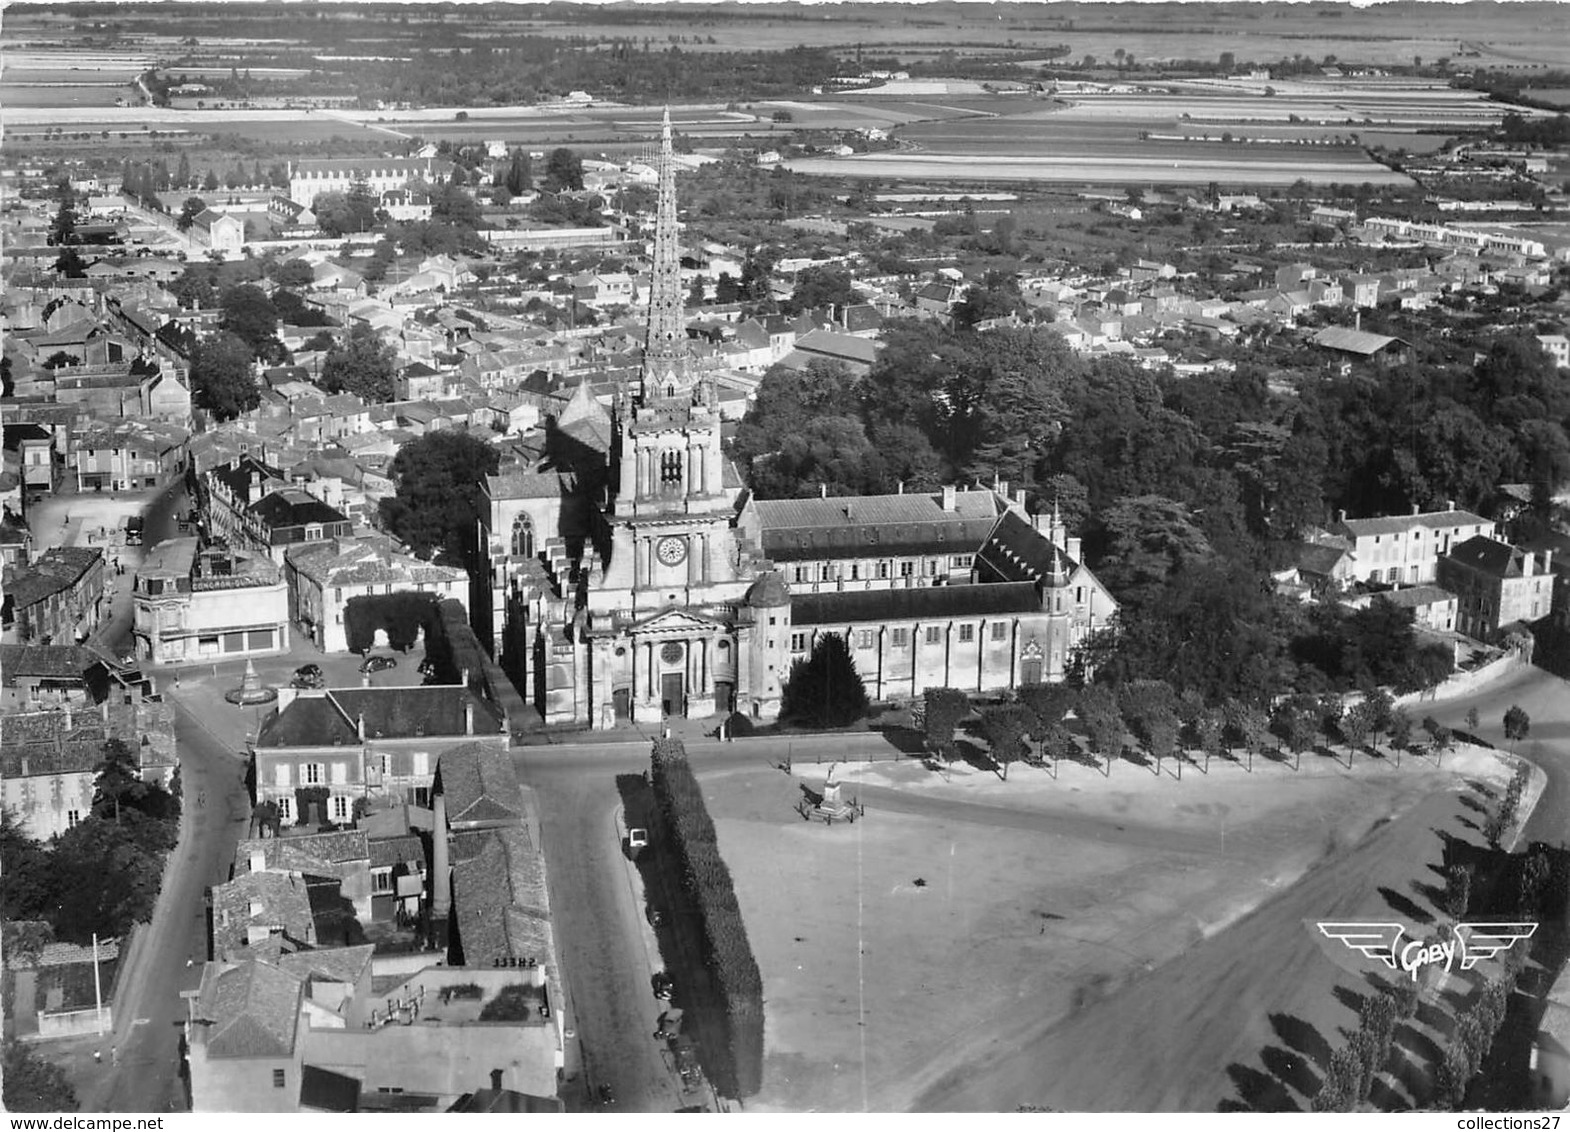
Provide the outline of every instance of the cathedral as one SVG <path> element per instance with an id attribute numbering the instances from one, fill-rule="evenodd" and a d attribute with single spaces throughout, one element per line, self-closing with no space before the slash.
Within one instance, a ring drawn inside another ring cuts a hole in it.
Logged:
<path id="1" fill-rule="evenodd" d="M 1002 484 L 867 497 L 755 501 L 723 450 L 714 372 L 691 356 L 685 324 L 671 129 L 667 112 L 662 135 L 646 341 L 639 373 L 605 407 L 583 383 L 538 439 L 541 459 L 487 478 L 479 533 L 481 556 L 489 561 L 488 600 L 474 610 L 504 667 L 548 723 L 610 728 L 621 722 L 740 712 L 761 720 L 776 718 L 792 662 L 807 655 L 819 633 L 844 635 L 873 700 L 913 698 L 930 686 L 989 692 L 1063 677 L 1075 646 L 1116 612 L 1112 597 L 1079 561 L 1079 548 L 1054 514 L 1027 515 L 1023 493 Z"/>

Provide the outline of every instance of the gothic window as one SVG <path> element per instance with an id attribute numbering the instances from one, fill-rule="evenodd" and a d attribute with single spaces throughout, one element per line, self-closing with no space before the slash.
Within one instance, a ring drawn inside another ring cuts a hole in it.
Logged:
<path id="1" fill-rule="evenodd" d="M 534 539 L 531 519 L 526 515 L 520 515 L 515 521 L 512 532 L 512 543 L 511 552 L 513 556 L 534 557 Z"/>
<path id="2" fill-rule="evenodd" d="M 671 450 L 661 453 L 660 470 L 661 483 L 669 485 L 679 485 L 682 481 L 682 452 L 675 450 Z"/>

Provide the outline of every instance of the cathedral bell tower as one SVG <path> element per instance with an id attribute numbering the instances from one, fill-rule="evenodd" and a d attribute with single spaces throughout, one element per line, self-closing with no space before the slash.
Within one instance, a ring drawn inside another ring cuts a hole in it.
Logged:
<path id="1" fill-rule="evenodd" d="M 685 589 L 685 600 L 694 600 L 694 591 L 730 579 L 736 567 L 729 528 L 735 505 L 725 486 L 720 415 L 713 377 L 701 359 L 694 357 L 686 334 L 671 124 L 668 109 L 664 116 L 658 166 L 658 193 L 645 347 L 638 378 L 617 398 L 614 495 L 608 514 L 616 534 L 613 555 L 627 572 L 636 605 L 655 600 L 667 602 Z"/>

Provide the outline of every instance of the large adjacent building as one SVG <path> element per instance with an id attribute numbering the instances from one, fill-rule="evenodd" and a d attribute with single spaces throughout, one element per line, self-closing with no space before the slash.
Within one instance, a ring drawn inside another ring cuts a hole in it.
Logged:
<path id="1" fill-rule="evenodd" d="M 289 649 L 288 589 L 279 568 L 266 554 L 235 551 L 215 547 L 200 551 L 195 537 L 167 540 L 153 549 L 137 572 L 134 591 L 133 631 L 138 658 L 154 663 L 178 663 L 276 654 Z"/>
<path id="2" fill-rule="evenodd" d="M 909 698 L 938 685 L 984 691 L 1061 677 L 1079 640 L 1113 616 L 1115 603 L 1082 565 L 1059 522 L 1026 516 L 1023 495 L 1003 486 L 888 496 L 754 502 L 722 452 L 719 398 L 714 374 L 688 352 L 669 119 L 662 138 L 647 334 L 641 368 L 604 409 L 583 384 L 545 431 L 542 460 L 486 479 L 479 548 L 491 564 L 488 606 L 478 611 L 514 681 L 531 692 L 547 722 L 612 727 L 619 721 L 740 711 L 759 718 L 776 716 L 789 668 L 821 632 L 846 633 L 872 695 Z"/>

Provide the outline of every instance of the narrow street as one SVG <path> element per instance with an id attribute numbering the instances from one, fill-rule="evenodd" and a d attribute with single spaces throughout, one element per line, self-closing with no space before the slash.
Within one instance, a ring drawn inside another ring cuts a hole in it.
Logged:
<path id="1" fill-rule="evenodd" d="M 181 839 L 167 866 L 153 921 L 141 930 L 133 964 L 120 971 L 126 988 L 117 1005 L 114 1032 L 103 1044 L 117 1046 L 120 1066 L 113 1071 L 106 1058 L 102 1080 L 81 1097 L 85 1111 L 112 1112 L 185 1111 L 187 1106 L 180 1076 L 180 1038 L 186 1008 L 179 992 L 198 986 L 206 947 L 204 889 L 227 879 L 236 844 L 247 830 L 250 806 L 244 784 L 244 763 L 219 742 L 187 711 L 177 705 L 176 732 L 181 761 L 183 804 Z"/>

